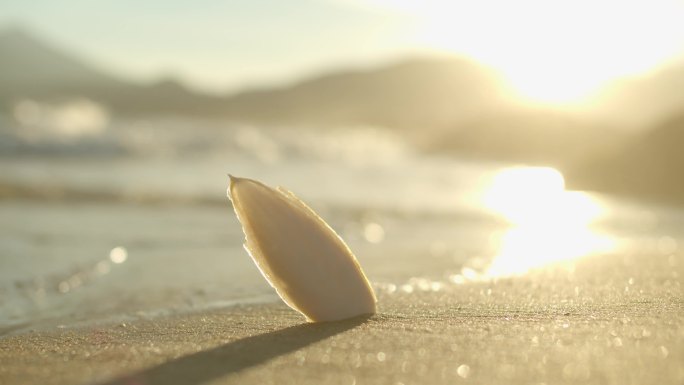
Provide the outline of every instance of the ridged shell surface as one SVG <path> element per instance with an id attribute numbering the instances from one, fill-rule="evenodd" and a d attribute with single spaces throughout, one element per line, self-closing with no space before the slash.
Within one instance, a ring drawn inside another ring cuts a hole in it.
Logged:
<path id="1" fill-rule="evenodd" d="M 269 283 L 273 286 L 280 297 L 292 308 L 300 312 L 311 322 L 339 320 L 376 312 L 376 298 L 370 284 L 355 257 L 343 241 L 328 224 L 292 193 L 281 188 L 274 189 L 254 180 L 231 176 L 228 193 L 245 235 L 245 248 Z"/>

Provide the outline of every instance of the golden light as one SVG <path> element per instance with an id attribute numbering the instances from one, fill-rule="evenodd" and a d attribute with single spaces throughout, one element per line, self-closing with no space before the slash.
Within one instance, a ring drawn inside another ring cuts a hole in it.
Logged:
<path id="1" fill-rule="evenodd" d="M 555 1 L 543 0 L 500 1 L 490 0 L 463 2 L 388 0 L 346 0 L 355 2 L 364 1 L 369 5 L 398 12 L 414 19 L 414 35 L 419 45 L 437 50 L 465 55 L 501 71 L 522 99 L 536 103 L 559 104 L 580 104 L 603 83 L 615 78 L 647 71 L 682 53 L 684 44 L 684 2 L 675 0 L 632 1 L 600 0 Z"/>
<path id="2" fill-rule="evenodd" d="M 590 225 L 602 214 L 601 206 L 589 196 L 581 192 L 565 191 L 563 175 L 553 168 L 541 167 L 517 167 L 502 170 L 493 177 L 490 185 L 483 195 L 484 206 L 492 212 L 501 216 L 510 223 L 510 228 L 495 240 L 498 244 L 499 252 L 487 270 L 486 275 L 492 277 L 520 274 L 552 263 L 609 251 L 615 246 L 612 239 L 593 230 Z"/>

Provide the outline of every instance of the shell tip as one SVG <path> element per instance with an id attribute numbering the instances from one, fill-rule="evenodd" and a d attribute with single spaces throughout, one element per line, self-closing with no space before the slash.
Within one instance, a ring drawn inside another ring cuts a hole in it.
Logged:
<path id="1" fill-rule="evenodd" d="M 236 177 L 229 173 L 227 175 L 229 179 L 229 181 L 227 191 L 227 196 L 232 199 L 232 190 L 234 186 L 241 178 Z"/>

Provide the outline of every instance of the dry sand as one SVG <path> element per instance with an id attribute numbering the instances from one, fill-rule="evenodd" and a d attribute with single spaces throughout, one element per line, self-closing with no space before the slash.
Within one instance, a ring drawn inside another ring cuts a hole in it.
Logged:
<path id="1" fill-rule="evenodd" d="M 379 313 L 371 317 L 333 323 L 305 324 L 301 316 L 281 304 L 254 305 L 107 325 L 41 329 L 0 338 L 0 384 L 300 384 L 575 384 L 684 384 L 684 314 L 681 283 L 682 254 L 666 256 L 610 256 L 579 262 L 572 273 L 560 268 L 533 273 L 523 277 L 455 285 L 436 291 L 399 292 L 380 295 Z"/>

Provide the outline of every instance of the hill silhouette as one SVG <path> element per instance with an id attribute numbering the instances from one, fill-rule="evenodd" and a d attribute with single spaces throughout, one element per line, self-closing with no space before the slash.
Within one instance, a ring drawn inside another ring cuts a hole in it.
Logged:
<path id="1" fill-rule="evenodd" d="M 80 60 L 37 39 L 26 32 L 19 29 L 9 29 L 0 34 L 0 69 L 0 81 L 4 86 L 2 91 L 6 93 L 19 91 L 15 88 L 24 88 L 26 92 L 35 92 L 49 88 L 85 86 L 89 85 L 112 86 L 117 84 L 117 80 L 94 69 Z M 5 87 L 13 87 L 9 89 Z"/>
<path id="2" fill-rule="evenodd" d="M 677 114 L 684 104 L 684 63 L 680 60 L 671 62 L 650 73 L 616 80 L 604 87 L 598 95 L 593 110 L 594 117 L 605 121 L 611 121 L 632 128 L 642 129 L 651 127 L 659 124 L 668 117 Z"/>
<path id="3" fill-rule="evenodd" d="M 470 60 L 454 57 L 412 59 L 372 69 L 336 72 L 317 76 L 284 87 L 245 91 L 232 95 L 217 96 L 191 91 L 174 79 L 166 78 L 152 84 L 140 84 L 126 80 L 102 70 L 73 54 L 49 44 L 21 29 L 14 28 L 0 31 L 0 108 L 6 112 L 19 100 L 28 98 L 48 102 L 77 98 L 87 98 L 102 104 L 119 117 L 162 114 L 188 115 L 272 124 L 310 124 L 318 126 L 360 124 L 379 125 L 393 128 L 446 129 L 483 120 L 503 121 L 513 114 L 515 121 L 521 121 L 520 105 L 498 74 Z M 615 81 L 600 92 L 592 113 L 584 118 L 626 125 L 648 125 L 674 113 L 684 104 L 684 62 L 672 64 L 651 75 Z M 530 125 L 538 125 L 540 118 L 534 117 Z M 578 113 L 565 111 L 566 117 Z M 559 115 L 559 111 L 550 111 L 554 115 Z"/>
<path id="4" fill-rule="evenodd" d="M 576 165 L 565 172 L 570 187 L 618 194 L 635 198 L 646 198 L 658 201 L 678 203 L 684 203 L 684 152 L 681 147 L 684 142 L 684 112 L 666 120 L 653 129 L 636 136 L 619 148 L 598 154 Z"/>
<path id="5" fill-rule="evenodd" d="M 436 132 L 431 136 L 424 138 L 416 137 L 415 141 L 428 151 L 453 154 L 461 157 L 480 158 L 484 156 L 488 159 L 547 165 L 557 167 L 573 165 L 585 158 L 620 148 L 629 137 L 629 133 L 614 126 L 598 125 L 591 121 L 558 110 L 535 108 L 520 108 L 512 111 L 502 111 L 496 114 L 486 114 Z M 612 138 L 607 142 L 606 137 Z"/>
<path id="6" fill-rule="evenodd" d="M 0 102 L 6 112 L 16 101 L 27 98 L 50 102 L 73 98 L 88 98 L 102 104 L 118 116 L 160 114 L 193 115 L 261 123 L 334 125 L 339 124 L 374 124 L 392 127 L 423 127 L 451 123 L 459 119 L 499 107 L 506 102 L 501 83 L 495 74 L 472 62 L 457 58 L 439 59 L 415 59 L 380 68 L 361 71 L 348 71 L 324 75 L 278 89 L 255 90 L 221 97 L 192 92 L 171 78 L 149 85 L 133 83 L 109 74 L 73 55 L 47 44 L 24 31 L 13 29 L 0 34 Z"/>
<path id="7" fill-rule="evenodd" d="M 57 102 L 77 98 L 87 98 L 104 105 L 115 113 L 123 115 L 157 114 L 164 113 L 191 114 L 203 114 L 211 111 L 211 107 L 218 102 L 217 98 L 192 93 L 179 84 L 167 80 L 156 84 L 146 85 L 126 81 L 100 70 L 83 60 L 62 50 L 55 48 L 20 29 L 9 29 L 0 34 L 0 107 L 7 112 L 18 100 L 29 99 L 47 102 Z"/>
<path id="8" fill-rule="evenodd" d="M 280 89 L 244 92 L 227 99 L 226 112 L 229 116 L 243 119 L 280 123 L 286 122 L 322 124 L 367 124 L 398 128 L 411 128 L 422 129 L 446 126 L 487 113 L 503 109 L 511 103 L 510 97 L 496 74 L 470 61 L 458 58 L 425 58 L 408 60 L 384 67 L 362 71 L 350 71 L 325 75 Z"/>

